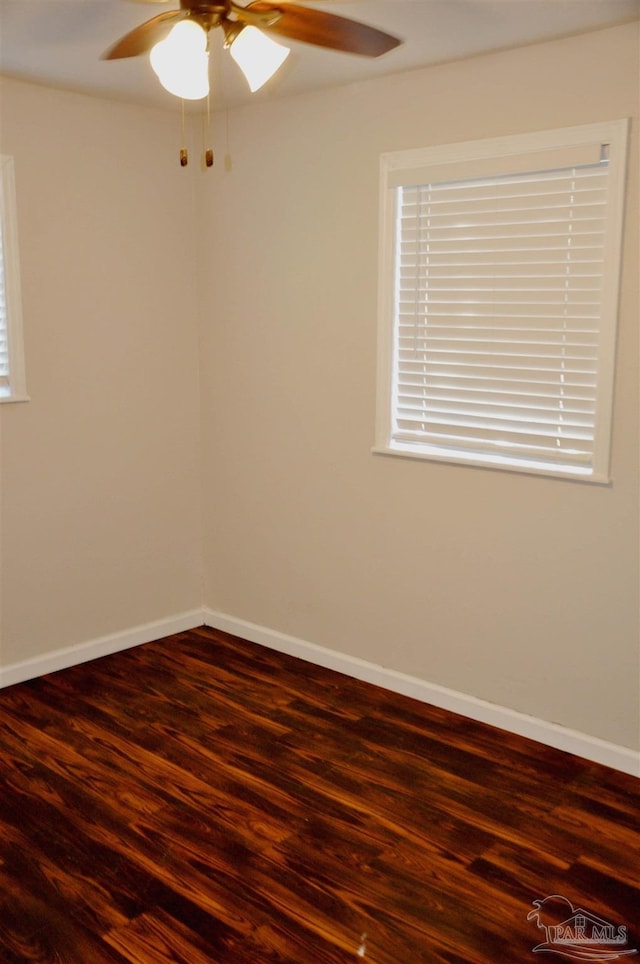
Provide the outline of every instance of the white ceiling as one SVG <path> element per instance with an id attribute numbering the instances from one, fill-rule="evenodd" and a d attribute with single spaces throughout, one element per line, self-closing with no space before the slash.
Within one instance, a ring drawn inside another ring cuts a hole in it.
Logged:
<path id="1" fill-rule="evenodd" d="M 341 2 L 317 2 L 313 6 L 374 25 L 403 39 L 403 45 L 375 60 L 293 43 L 291 56 L 269 87 L 251 96 L 236 66 L 221 48 L 221 31 L 216 29 L 213 53 L 214 107 L 237 105 L 245 100 L 277 96 L 347 83 L 499 49 L 509 48 L 640 18 L 640 0 L 358 0 Z M 121 36 L 159 12 L 179 6 L 177 0 L 161 5 L 113 0 L 0 0 L 0 72 L 18 78 L 132 102 L 175 108 L 180 103 L 161 88 L 145 57 L 114 61 L 100 60 L 101 54 Z M 596 70 L 606 69 L 606 65 L 594 65 Z"/>

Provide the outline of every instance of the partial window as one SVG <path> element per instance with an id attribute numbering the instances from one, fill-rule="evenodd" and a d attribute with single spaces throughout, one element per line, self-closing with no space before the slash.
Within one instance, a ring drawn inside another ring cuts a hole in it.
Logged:
<path id="1" fill-rule="evenodd" d="M 0 402 L 23 401 L 27 399 L 26 391 L 23 348 L 22 319 L 14 175 L 13 158 L 0 154 Z"/>
<path id="2" fill-rule="evenodd" d="M 608 481 L 626 153 L 627 121 L 616 122 L 383 155 L 382 161 L 381 275 L 377 452 L 565 476 L 600 482 Z"/>

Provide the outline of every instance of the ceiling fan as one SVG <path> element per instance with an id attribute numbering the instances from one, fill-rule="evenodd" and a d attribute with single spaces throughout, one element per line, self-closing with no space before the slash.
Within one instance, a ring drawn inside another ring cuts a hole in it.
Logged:
<path id="1" fill-rule="evenodd" d="M 152 65 L 161 82 L 170 92 L 187 99 L 200 99 L 208 94 L 208 33 L 219 26 L 224 33 L 224 45 L 245 75 L 252 91 L 259 89 L 275 72 L 289 53 L 287 48 L 273 40 L 274 36 L 368 57 L 378 57 L 399 45 L 401 40 L 378 29 L 353 20 L 284 0 L 255 0 L 243 7 L 232 0 L 180 0 L 179 8 L 160 13 L 129 32 L 103 55 L 104 59 L 112 60 L 150 53 Z M 167 2 L 167 0 L 144 0 L 144 2 Z"/>

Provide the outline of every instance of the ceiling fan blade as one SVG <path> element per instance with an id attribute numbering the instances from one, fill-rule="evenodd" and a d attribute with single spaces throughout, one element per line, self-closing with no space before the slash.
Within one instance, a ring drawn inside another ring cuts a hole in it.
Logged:
<path id="1" fill-rule="evenodd" d="M 102 59 L 117 59 L 137 56 L 148 51 L 166 35 L 170 26 L 189 15 L 188 11 L 180 9 L 161 13 L 137 27 L 123 37 L 112 47 L 102 55 Z"/>
<path id="2" fill-rule="evenodd" d="M 280 8 L 263 0 L 258 0 L 248 5 L 247 9 L 258 12 L 265 12 L 278 8 L 282 15 L 276 23 L 270 26 L 259 28 L 266 32 L 315 45 L 371 57 L 378 57 L 399 45 L 402 41 L 376 28 L 336 15 L 286 2 Z"/>

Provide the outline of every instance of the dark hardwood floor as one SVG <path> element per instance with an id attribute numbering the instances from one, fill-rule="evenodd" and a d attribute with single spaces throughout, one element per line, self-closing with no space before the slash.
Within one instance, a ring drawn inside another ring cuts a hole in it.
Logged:
<path id="1" fill-rule="evenodd" d="M 80 964 L 127 962 L 367 962 L 378 964 L 519 964 L 541 960 L 604 960 L 602 956 L 578 957 L 576 944 L 533 952 L 549 936 L 529 916 L 535 900 L 560 895 L 540 908 L 540 923 L 560 922 L 573 907 L 627 929 L 624 944 L 581 947 L 591 955 L 640 949 L 640 780 L 619 773 L 203 627 L 0 691 L 0 960 L 6 964 L 35 961 Z"/>

